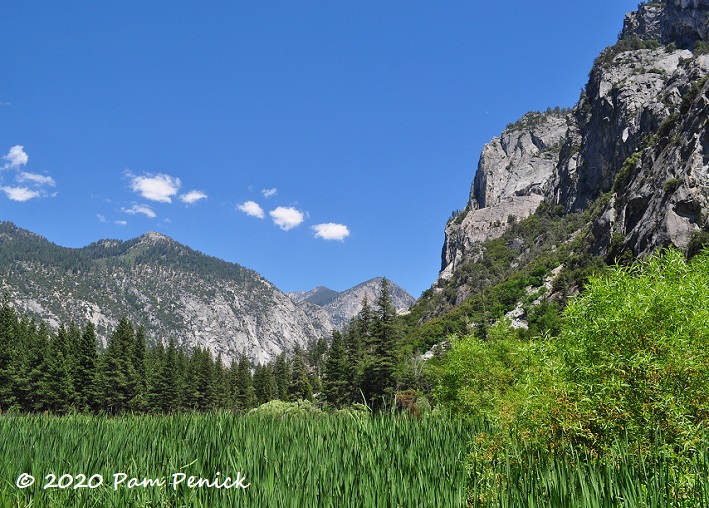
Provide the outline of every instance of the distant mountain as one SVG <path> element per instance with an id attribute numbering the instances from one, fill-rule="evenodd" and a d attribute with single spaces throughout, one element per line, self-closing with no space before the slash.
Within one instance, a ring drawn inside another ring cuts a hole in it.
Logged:
<path id="1" fill-rule="evenodd" d="M 342 292 L 337 292 L 328 288 L 320 286 L 310 291 L 287 293 L 292 300 L 299 305 L 306 303 L 312 304 L 325 311 L 328 315 L 333 328 L 340 329 L 350 321 L 362 308 L 362 300 L 366 297 L 370 303 L 374 302 L 380 293 L 382 278 L 377 277 Z M 390 281 L 389 282 L 390 293 L 394 306 L 400 314 L 406 312 L 417 300 L 402 288 Z"/>
<path id="2" fill-rule="evenodd" d="M 130 241 L 102 240 L 79 249 L 65 248 L 7 222 L 0 222 L 0 272 L 2 291 L 7 292 L 16 308 L 54 327 L 72 320 L 80 324 L 90 321 L 95 325 L 100 338 L 105 341 L 122 316 L 145 326 L 149 341 L 172 341 L 187 347 L 204 346 L 228 363 L 244 351 L 253 362 L 264 362 L 284 351 L 292 351 L 295 346 L 305 346 L 309 340 L 329 335 L 331 329 L 326 314 L 306 311 L 254 271 L 198 252 L 164 235 L 151 232 Z"/>

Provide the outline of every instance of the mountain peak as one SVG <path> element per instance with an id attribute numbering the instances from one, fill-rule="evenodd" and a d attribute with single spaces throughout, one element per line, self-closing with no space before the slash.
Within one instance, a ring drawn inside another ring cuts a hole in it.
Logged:
<path id="1" fill-rule="evenodd" d="M 297 304 L 305 303 L 314 304 L 326 311 L 334 328 L 341 329 L 361 310 L 364 297 L 371 303 L 375 301 L 380 292 L 382 277 L 375 277 L 340 293 L 321 286 L 310 291 L 291 293 L 287 294 Z M 402 313 L 407 312 L 416 300 L 402 288 L 389 280 L 389 292 L 397 312 Z"/>
<path id="2" fill-rule="evenodd" d="M 638 10 L 627 14 L 619 40 L 635 37 L 645 40 L 656 40 L 663 44 L 673 43 L 680 48 L 691 49 L 697 41 L 707 41 L 709 37 L 709 27 L 706 22 L 706 14 L 709 9 L 709 0 L 673 0 L 664 2 L 643 2 L 638 6 Z"/>
<path id="3" fill-rule="evenodd" d="M 163 243 L 169 243 L 171 244 L 176 242 L 173 239 L 163 234 L 154 231 L 150 231 L 139 237 L 139 241 L 142 243 L 148 243 L 152 244 Z"/>

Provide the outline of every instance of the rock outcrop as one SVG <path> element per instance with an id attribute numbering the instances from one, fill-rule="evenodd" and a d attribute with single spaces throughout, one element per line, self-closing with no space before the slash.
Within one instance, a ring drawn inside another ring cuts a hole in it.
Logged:
<path id="1" fill-rule="evenodd" d="M 647 2 L 627 16 L 618 42 L 601 53 L 594 63 L 589 80 L 576 106 L 568 114 L 540 113 L 524 117 L 483 148 L 467 206 L 446 225 L 440 278 L 448 279 L 456 268 L 474 256 L 476 244 L 501 235 L 513 220 L 530 215 L 542 201 L 561 206 L 568 212 L 583 210 L 604 194 L 604 204 L 591 226 L 593 251 L 600 255 L 627 250 L 640 257 L 670 244 L 686 250 L 699 233 L 708 231 L 709 203 L 709 136 L 707 132 L 709 56 L 709 0 L 676 0 L 668 2 Z"/>
<path id="2" fill-rule="evenodd" d="M 483 148 L 471 190 L 469 200 L 464 210 L 449 220 L 445 232 L 446 239 L 442 255 L 442 277 L 449 277 L 460 263 L 468 258 L 474 244 L 502 235 L 509 223 L 529 216 L 545 198 L 558 161 L 567 131 L 567 111 L 557 109 L 543 113 L 529 112 L 517 122 L 507 127 L 500 137 L 496 137 Z"/>

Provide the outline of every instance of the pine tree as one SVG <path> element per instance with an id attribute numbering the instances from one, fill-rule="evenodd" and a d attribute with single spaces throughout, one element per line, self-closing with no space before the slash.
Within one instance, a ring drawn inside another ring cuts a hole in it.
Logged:
<path id="1" fill-rule="evenodd" d="M 105 352 L 101 357 L 100 368 L 100 386 L 103 409 L 112 414 L 122 413 L 129 410 L 136 393 L 138 383 L 134 360 L 135 336 L 133 328 L 126 318 L 122 318 L 116 329 L 111 335 Z"/>
<path id="2" fill-rule="evenodd" d="M 291 381 L 289 391 L 290 399 L 294 401 L 301 400 L 312 400 L 312 387 L 309 379 L 308 370 L 305 362 L 304 353 L 300 348 L 296 347 L 295 353 L 292 361 L 291 376 Z"/>
<path id="3" fill-rule="evenodd" d="M 188 407 L 194 410 L 201 411 L 205 411 L 211 408 L 213 404 L 213 365 L 211 357 L 208 351 L 198 346 L 193 352 L 188 363 L 188 375 L 186 395 Z"/>
<path id="4" fill-rule="evenodd" d="M 76 394 L 76 406 L 79 411 L 87 411 L 97 408 L 97 400 L 98 396 L 96 390 L 97 367 L 98 361 L 97 342 L 94 325 L 90 321 L 79 337 L 78 341 L 73 349 L 72 376 L 74 384 L 74 390 Z"/>
<path id="5" fill-rule="evenodd" d="M 222 357 L 220 353 L 214 362 L 213 369 L 212 383 L 213 405 L 216 408 L 221 409 L 225 409 L 229 407 L 228 386 L 227 371 L 224 365 Z"/>
<path id="6" fill-rule="evenodd" d="M 276 357 L 274 364 L 273 373 L 276 382 L 277 390 L 277 398 L 284 401 L 289 401 L 290 372 L 290 368 L 286 358 L 286 354 L 283 352 Z"/>
<path id="7" fill-rule="evenodd" d="M 250 362 L 248 358 L 245 354 L 242 354 L 238 363 L 236 380 L 237 384 L 236 403 L 237 408 L 242 411 L 247 411 L 252 408 L 257 404 L 256 395 L 253 385 Z"/>
<path id="8" fill-rule="evenodd" d="M 161 344 L 154 348 L 151 354 L 153 358 L 152 362 L 154 370 L 150 380 L 147 400 L 150 410 L 155 412 L 170 413 L 177 411 L 179 407 L 177 357 L 174 341 L 170 340 L 168 347 L 164 348 Z"/>
<path id="9" fill-rule="evenodd" d="M 70 363 L 66 356 L 68 348 L 68 333 L 64 327 L 60 327 L 58 334 L 49 340 L 44 361 L 41 397 L 43 409 L 59 414 L 67 412 L 74 402 L 75 395 L 74 384 L 70 371 Z M 41 325 L 39 333 L 46 334 Z"/>
<path id="10" fill-rule="evenodd" d="M 135 332 L 135 341 L 133 349 L 133 364 L 136 375 L 136 381 L 135 394 L 131 402 L 131 410 L 141 412 L 146 410 L 147 406 L 147 391 L 146 368 L 145 362 L 147 345 L 144 327 L 141 324 Z"/>
<path id="11" fill-rule="evenodd" d="M 45 359 L 48 353 L 48 334 L 45 327 L 41 327 L 41 332 L 37 328 L 34 322 L 30 322 L 24 315 L 16 327 L 18 342 L 12 370 L 15 378 L 15 400 L 19 408 L 25 412 L 41 411 L 46 409 L 45 398 L 43 392 L 45 385 L 45 370 L 46 364 Z"/>
<path id="12" fill-rule="evenodd" d="M 375 408 L 380 408 L 392 398 L 395 384 L 394 373 L 396 365 L 396 356 L 399 338 L 399 333 L 396 323 L 396 311 L 389 293 L 389 284 L 385 277 L 381 284 L 380 292 L 375 304 L 375 317 L 372 327 L 371 338 L 369 344 L 369 354 L 366 361 L 364 378 L 367 380 L 362 389 Z"/>
<path id="13" fill-rule="evenodd" d="M 9 297 L 6 292 L 3 298 L 2 306 L 0 309 L 0 411 L 9 409 L 15 402 L 15 379 L 16 375 L 13 371 L 14 355 L 16 351 L 18 341 L 17 340 L 16 330 L 18 322 L 17 316 L 14 310 L 10 305 Z"/>
<path id="14" fill-rule="evenodd" d="M 343 335 L 338 331 L 333 331 L 332 340 L 327 356 L 323 382 L 323 389 L 327 401 L 339 408 L 348 403 L 350 399 L 350 392 L 348 360 Z"/>

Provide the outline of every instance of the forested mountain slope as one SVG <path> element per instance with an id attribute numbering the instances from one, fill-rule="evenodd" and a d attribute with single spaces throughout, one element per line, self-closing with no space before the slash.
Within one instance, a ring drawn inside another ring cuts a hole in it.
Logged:
<path id="1" fill-rule="evenodd" d="M 0 226 L 0 270 L 4 290 L 18 309 L 54 326 L 72 321 L 80 325 L 89 320 L 95 326 L 99 340 L 104 342 L 123 316 L 145 327 L 149 341 L 159 341 L 165 344 L 171 339 L 188 349 L 200 346 L 209 349 L 215 357 L 220 354 L 226 363 L 244 353 L 255 363 L 271 360 L 282 352 L 291 352 L 295 346 L 304 347 L 310 340 L 329 335 L 328 323 L 315 321 L 278 289 L 252 270 L 202 254 L 158 233 L 149 233 L 130 241 L 103 240 L 79 249 L 63 248 L 5 221 Z"/>

